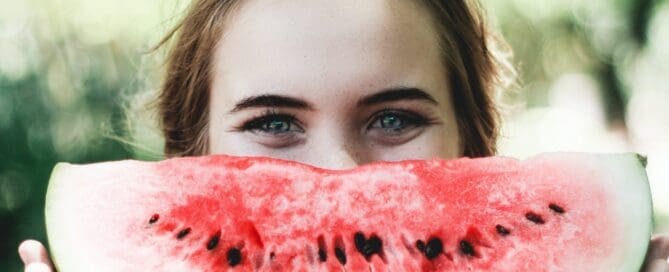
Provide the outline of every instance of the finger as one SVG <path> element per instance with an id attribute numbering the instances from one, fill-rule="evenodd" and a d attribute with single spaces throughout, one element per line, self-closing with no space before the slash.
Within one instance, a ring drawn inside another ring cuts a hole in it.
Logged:
<path id="1" fill-rule="evenodd" d="M 28 265 L 26 265 L 24 272 L 52 272 L 52 270 L 48 265 L 44 263 L 35 262 Z"/>
<path id="2" fill-rule="evenodd" d="M 51 267 L 52 265 L 45 248 L 40 242 L 33 240 L 26 240 L 20 244 L 18 251 L 21 258 L 25 265 L 29 265 L 35 263 L 41 263 Z"/>
<path id="3" fill-rule="evenodd" d="M 666 260 L 662 259 L 657 259 L 649 263 L 649 264 L 644 271 L 645 272 L 669 272 L 669 264 Z"/>
<path id="4" fill-rule="evenodd" d="M 646 260 L 650 262 L 654 260 L 659 259 L 667 260 L 669 257 L 669 236 L 664 235 L 660 235 L 652 238 L 649 246 L 649 250 Z"/>

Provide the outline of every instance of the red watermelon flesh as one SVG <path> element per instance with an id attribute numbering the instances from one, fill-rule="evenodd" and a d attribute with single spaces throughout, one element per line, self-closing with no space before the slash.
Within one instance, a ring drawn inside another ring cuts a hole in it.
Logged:
<path id="1" fill-rule="evenodd" d="M 543 155 L 524 161 L 500 157 L 472 159 L 413 161 L 371 164 L 350 170 L 326 170 L 278 159 L 217 156 L 172 159 L 160 162 L 121 161 L 78 166 L 61 163 L 54 169 L 47 194 L 46 217 L 51 253 L 59 271 L 405 271 L 637 271 L 641 265 L 648 243 L 651 227 L 651 201 L 644 168 L 635 154 L 603 155 L 559 153 Z"/>

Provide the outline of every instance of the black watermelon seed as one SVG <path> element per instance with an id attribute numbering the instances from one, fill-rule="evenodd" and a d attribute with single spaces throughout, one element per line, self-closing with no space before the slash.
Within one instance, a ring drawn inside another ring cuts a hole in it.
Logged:
<path id="1" fill-rule="evenodd" d="M 233 247 L 228 250 L 226 255 L 228 263 L 231 267 L 235 267 L 237 265 L 241 263 L 242 258 L 241 251 L 238 249 Z"/>
<path id="2" fill-rule="evenodd" d="M 363 252 L 364 249 L 366 245 L 367 241 L 363 233 L 361 232 L 356 232 L 354 235 L 354 243 L 356 248 L 359 252 Z"/>
<path id="3" fill-rule="evenodd" d="M 221 233 L 219 230 L 218 232 L 213 235 L 208 242 L 206 248 L 209 250 L 213 250 L 218 244 L 220 239 Z"/>
<path id="4" fill-rule="evenodd" d="M 531 221 L 536 224 L 544 224 L 545 222 L 543 218 L 539 215 L 535 213 L 531 212 L 528 212 L 525 214 L 526 220 L 527 218 L 530 222 Z"/>
<path id="5" fill-rule="evenodd" d="M 549 208 L 553 211 L 559 214 L 563 214 L 565 212 L 564 208 L 556 204 L 552 203 L 550 205 L 549 203 Z"/>
<path id="6" fill-rule="evenodd" d="M 318 253 L 319 261 L 322 262 L 326 262 L 327 260 L 327 254 L 325 250 L 319 248 Z"/>
<path id="7" fill-rule="evenodd" d="M 320 235 L 317 240 L 318 240 L 318 255 L 320 262 L 326 262 L 327 260 L 327 253 L 326 249 L 327 247 L 325 243 L 325 241 L 322 235 Z"/>
<path id="8" fill-rule="evenodd" d="M 176 237 L 177 239 L 181 239 L 188 235 L 191 231 L 191 228 L 189 227 L 187 228 L 186 228 L 182 230 L 178 233 Z"/>
<path id="9" fill-rule="evenodd" d="M 357 250 L 363 255 L 368 258 L 377 253 L 381 253 L 382 247 L 382 240 L 378 236 L 374 235 L 370 236 L 367 240 L 362 232 L 357 232 L 354 236 L 354 242 Z"/>
<path id="10" fill-rule="evenodd" d="M 421 240 L 417 240 L 415 246 L 416 244 L 416 248 L 421 252 L 424 252 L 425 250 L 425 242 Z"/>
<path id="11" fill-rule="evenodd" d="M 461 240 L 459 244 L 459 248 L 462 253 L 469 256 L 475 256 L 476 254 L 473 245 L 469 242 L 465 240 Z"/>
<path id="12" fill-rule="evenodd" d="M 269 254 L 270 260 L 273 260 L 274 259 L 276 255 L 275 256 L 275 252 L 270 252 L 270 256 Z"/>
<path id="13" fill-rule="evenodd" d="M 334 252 L 337 259 L 342 265 L 345 265 L 347 261 L 347 258 L 345 252 L 342 248 L 338 247 L 335 247 Z"/>
<path id="14" fill-rule="evenodd" d="M 434 259 L 435 258 L 440 254 L 443 252 L 443 244 L 441 240 L 437 238 L 433 238 L 429 240 L 428 240 L 424 253 L 426 257 L 430 260 Z"/>
<path id="15" fill-rule="evenodd" d="M 506 236 L 510 234 L 510 230 L 505 227 L 501 225 L 496 225 L 496 227 L 495 227 L 498 234 L 500 234 L 502 236 Z"/>
<path id="16" fill-rule="evenodd" d="M 381 253 L 382 247 L 382 241 L 378 236 L 374 235 L 372 235 L 367 241 L 364 251 L 366 256 L 370 256 L 374 254 Z"/>
<path id="17" fill-rule="evenodd" d="M 160 216 L 157 214 L 153 214 L 150 219 L 149 222 L 149 224 L 153 224 L 153 223 L 157 222 Z"/>

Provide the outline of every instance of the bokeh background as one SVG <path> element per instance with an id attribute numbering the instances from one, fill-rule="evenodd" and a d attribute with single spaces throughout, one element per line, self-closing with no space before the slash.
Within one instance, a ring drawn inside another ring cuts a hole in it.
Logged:
<path id="1" fill-rule="evenodd" d="M 53 165 L 59 161 L 82 163 L 129 158 L 160 159 L 161 141 L 147 121 L 152 119 L 151 112 L 135 111 L 130 123 L 124 116 L 127 108 L 142 107 L 142 103 L 127 103 L 134 94 L 155 87 L 159 78 L 160 54 L 148 54 L 151 48 L 182 13 L 188 0 L 0 0 L 0 271 L 23 271 L 15 248 L 21 239 L 30 238 L 46 241 L 43 213 L 44 197 L 48 178 Z M 505 124 L 500 145 L 502 154 L 523 158 L 540 152 L 562 150 L 597 152 L 635 151 L 649 156 L 648 173 L 652 183 L 657 229 L 669 231 L 669 1 L 655 0 L 483 0 L 492 24 L 497 25 L 513 49 L 519 73 L 518 83 L 500 97 L 506 104 Z"/>

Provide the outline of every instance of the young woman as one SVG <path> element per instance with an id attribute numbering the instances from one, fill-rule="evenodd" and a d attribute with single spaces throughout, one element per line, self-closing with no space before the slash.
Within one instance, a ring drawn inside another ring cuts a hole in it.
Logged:
<path id="1" fill-rule="evenodd" d="M 261 155 L 293 160 L 326 168 L 348 168 L 379 160 L 429 159 L 433 157 L 454 158 L 461 156 L 489 156 L 494 154 L 498 125 L 492 95 L 506 69 L 495 55 L 495 45 L 473 1 L 405 0 L 281 0 L 271 1 L 195 0 L 189 13 L 163 44 L 174 41 L 168 60 L 167 71 L 160 95 L 159 111 L 166 143 L 166 156 L 184 156 L 220 153 L 235 155 Z M 52 271 L 46 250 L 37 241 L 27 241 L 18 249 L 28 272 Z M 669 254 L 669 241 L 665 238 L 656 238 L 648 258 L 647 271 L 668 271 L 669 267 L 665 260 Z"/>

